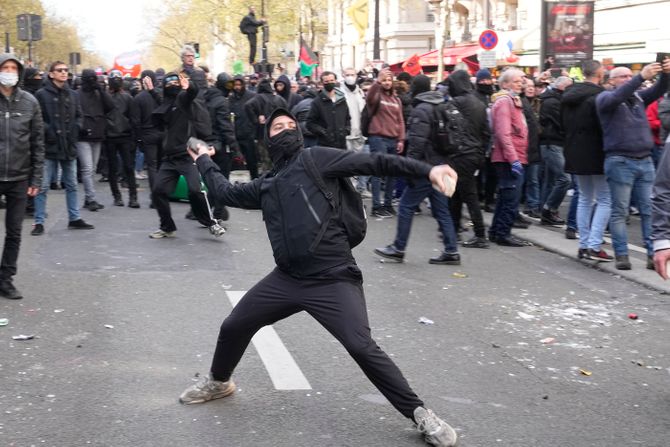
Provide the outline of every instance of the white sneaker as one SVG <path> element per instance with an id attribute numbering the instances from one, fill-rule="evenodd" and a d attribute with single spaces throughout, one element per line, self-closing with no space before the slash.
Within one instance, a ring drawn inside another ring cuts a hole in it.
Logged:
<path id="1" fill-rule="evenodd" d="M 223 382 L 212 379 L 211 374 L 203 378 L 195 384 L 189 387 L 180 395 L 179 400 L 182 404 L 192 404 L 203 403 L 207 401 L 225 397 L 234 393 L 236 389 L 235 383 L 231 380 Z"/>
<path id="2" fill-rule="evenodd" d="M 158 230 L 150 234 L 149 235 L 150 238 L 155 239 L 168 238 L 172 238 L 176 236 L 176 231 L 171 231 L 167 232 L 161 229 Z"/>
<path id="3" fill-rule="evenodd" d="M 439 418 L 430 410 L 418 406 L 414 411 L 414 419 L 417 425 L 417 429 L 424 437 L 425 443 L 439 447 L 452 447 L 457 445 L 458 439 L 457 435 L 454 429 L 445 422 Z"/>
<path id="4" fill-rule="evenodd" d="M 224 235 L 226 230 L 225 229 L 225 228 L 218 223 L 214 224 L 209 227 L 208 228 L 211 234 L 215 236 L 216 237 L 220 237 Z"/>

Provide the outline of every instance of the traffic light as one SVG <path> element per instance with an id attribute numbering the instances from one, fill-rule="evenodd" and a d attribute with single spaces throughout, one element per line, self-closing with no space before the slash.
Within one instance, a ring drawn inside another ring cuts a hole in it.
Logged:
<path id="1" fill-rule="evenodd" d="M 17 21 L 17 39 L 23 41 L 37 41 L 42 39 L 42 31 L 41 16 L 33 14 L 21 14 L 16 17 Z"/>
<path id="2" fill-rule="evenodd" d="M 199 43 L 195 42 L 197 43 L 193 43 L 193 45 L 195 52 L 195 58 L 198 59 L 200 58 Z"/>

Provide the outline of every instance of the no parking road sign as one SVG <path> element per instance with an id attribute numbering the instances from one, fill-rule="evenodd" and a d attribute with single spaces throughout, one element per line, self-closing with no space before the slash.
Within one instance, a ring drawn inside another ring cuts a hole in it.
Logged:
<path id="1" fill-rule="evenodd" d="M 479 44 L 482 49 L 487 50 L 493 50 L 497 45 L 498 41 L 498 37 L 495 31 L 491 30 L 486 30 L 481 33 L 479 40 Z"/>

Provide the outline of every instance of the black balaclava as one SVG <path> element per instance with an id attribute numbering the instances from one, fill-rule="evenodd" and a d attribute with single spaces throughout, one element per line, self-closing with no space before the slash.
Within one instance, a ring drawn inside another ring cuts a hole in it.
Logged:
<path id="1" fill-rule="evenodd" d="M 39 75 L 39 70 L 33 67 L 29 67 L 24 70 L 23 77 L 23 89 L 31 93 L 34 93 L 42 87 L 43 83 L 43 79 L 33 79 L 38 73 Z"/>
<path id="2" fill-rule="evenodd" d="M 269 155 L 273 162 L 273 165 L 277 168 L 290 159 L 303 148 L 303 138 L 299 126 L 297 126 L 298 121 L 287 109 L 279 108 L 273 111 L 266 123 L 264 131 L 264 136 Z M 287 129 L 272 137 L 268 136 L 272 122 L 279 116 L 288 116 L 296 122 L 296 129 Z"/>
<path id="3" fill-rule="evenodd" d="M 181 85 L 175 85 L 167 87 L 166 84 L 174 80 L 179 80 L 178 74 L 172 72 L 165 75 L 163 79 L 163 90 L 165 98 L 175 98 L 179 93 L 181 89 Z"/>
<path id="4" fill-rule="evenodd" d="M 157 85 L 157 79 L 156 74 L 154 71 L 150 70 L 146 70 L 142 71 L 140 76 L 140 80 L 142 80 L 146 77 L 150 78 L 154 87 L 154 89 Z"/>
<path id="5" fill-rule="evenodd" d="M 97 85 L 98 81 L 97 75 L 94 70 L 90 69 L 83 69 L 81 76 L 81 87 L 83 91 L 88 92 L 95 90 Z"/>

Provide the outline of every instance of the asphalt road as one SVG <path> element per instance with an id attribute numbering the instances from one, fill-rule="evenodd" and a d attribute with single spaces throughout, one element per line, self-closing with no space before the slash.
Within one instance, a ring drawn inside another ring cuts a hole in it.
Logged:
<path id="1" fill-rule="evenodd" d="M 234 376 L 239 391 L 231 397 L 201 405 L 181 406 L 176 400 L 197 374 L 207 374 L 220 323 L 232 309 L 227 293 L 247 290 L 274 266 L 260 213 L 233 209 L 226 236 L 217 240 L 195 222 L 182 219 L 187 210 L 186 204 L 172 204 L 179 230 L 174 240 L 151 240 L 146 236 L 157 227 L 158 218 L 143 190 L 140 210 L 112 207 L 105 184 L 101 194 L 106 210 L 81 213 L 97 227 L 92 231 L 68 231 L 63 191 L 50 192 L 45 236 L 31 237 L 27 220 L 16 283 L 26 297 L 20 301 L 0 300 L 0 317 L 10 320 L 0 331 L 0 446 L 423 446 L 412 424 L 396 412 L 369 382 L 339 344 L 309 316 L 300 313 L 273 326 L 312 388 L 304 390 L 276 390 L 263 359 L 251 345 Z M 546 247 L 462 249 L 463 266 L 430 266 L 426 260 L 440 251 L 435 222 L 426 211 L 415 219 L 404 264 L 382 263 L 371 249 L 392 242 L 396 220 L 370 220 L 368 238 L 354 251 L 365 277 L 365 289 L 373 337 L 395 361 L 428 406 L 458 429 L 462 446 L 666 446 L 670 425 L 670 309 L 667 296 L 652 288 L 666 286 L 637 264 L 627 277 L 575 261 L 576 243 L 562 238 L 562 234 L 538 227 L 518 233 Z M 14 341 L 17 334 L 35 334 L 34 340 Z M 423 316 L 435 324 L 418 323 Z"/>

